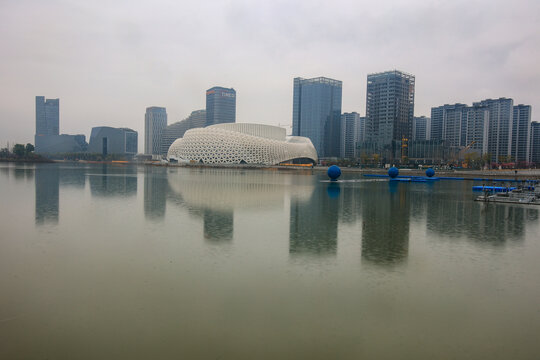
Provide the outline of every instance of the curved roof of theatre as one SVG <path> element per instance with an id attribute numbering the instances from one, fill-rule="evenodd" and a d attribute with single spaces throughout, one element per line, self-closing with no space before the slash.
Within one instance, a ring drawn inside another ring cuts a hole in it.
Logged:
<path id="1" fill-rule="evenodd" d="M 295 159 L 304 158 L 317 162 L 317 153 L 309 138 L 299 137 L 287 137 L 285 129 L 280 127 L 268 125 L 244 123 L 225 123 L 189 130 L 185 133 L 183 138 L 179 138 L 170 146 L 167 157 L 188 162 L 201 162 L 209 164 L 237 164 L 242 163 L 272 165 Z"/>

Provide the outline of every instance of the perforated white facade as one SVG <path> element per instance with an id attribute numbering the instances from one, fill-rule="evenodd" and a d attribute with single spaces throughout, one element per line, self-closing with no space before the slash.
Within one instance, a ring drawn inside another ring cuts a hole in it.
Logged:
<path id="1" fill-rule="evenodd" d="M 285 129 L 279 127 L 266 125 L 240 123 L 238 124 L 223 124 L 188 130 L 182 138 L 176 140 L 169 149 L 167 158 L 176 160 L 180 162 L 201 162 L 207 164 L 238 164 L 243 163 L 252 164 L 275 165 L 290 160 L 303 158 L 317 162 L 317 153 L 309 138 L 295 136 L 286 137 Z"/>

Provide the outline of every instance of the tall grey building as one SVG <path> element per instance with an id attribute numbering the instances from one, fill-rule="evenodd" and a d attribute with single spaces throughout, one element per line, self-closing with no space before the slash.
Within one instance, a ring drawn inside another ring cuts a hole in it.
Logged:
<path id="1" fill-rule="evenodd" d="M 540 164 L 540 122 L 532 122 L 531 125 L 530 149 L 530 162 L 537 164 Z"/>
<path id="2" fill-rule="evenodd" d="M 489 111 L 488 147 L 487 151 L 491 156 L 491 161 L 499 162 L 501 157 L 506 157 L 507 161 L 510 156 L 511 158 L 512 138 L 513 108 L 513 99 L 501 98 L 497 99 L 488 99 L 472 104 L 475 105 L 482 105 L 487 107 Z"/>
<path id="3" fill-rule="evenodd" d="M 359 135 L 360 117 L 357 112 L 353 112 L 349 113 L 343 113 L 341 116 L 341 143 L 340 158 L 354 158 L 356 155 L 356 147 L 359 140 Z"/>
<path id="4" fill-rule="evenodd" d="M 309 79 L 305 79 L 298 77 L 294 79 L 293 102 L 293 135 L 306 137 L 311 140 L 318 154 L 319 158 L 340 156 L 342 87 L 342 82 L 337 80 L 324 77 L 320 77 Z"/>
<path id="5" fill-rule="evenodd" d="M 206 120 L 206 110 L 196 110 L 191 113 L 190 116 L 185 119 L 167 126 L 163 131 L 161 145 L 161 154 L 166 155 L 172 143 L 177 139 L 182 137 L 187 130 L 195 128 L 200 128 L 205 126 Z"/>
<path id="6" fill-rule="evenodd" d="M 430 140 L 431 133 L 431 118 L 424 116 L 423 116 L 413 118 L 412 135 L 412 140 Z"/>
<path id="7" fill-rule="evenodd" d="M 465 146 L 470 146 L 470 149 L 475 151 L 480 155 L 486 154 L 488 151 L 489 118 L 489 109 L 486 105 L 476 104 L 465 108 L 465 113 L 466 131 Z"/>
<path id="8" fill-rule="evenodd" d="M 224 123 L 236 123 L 236 91 L 232 88 L 216 87 L 206 90 L 206 126 Z"/>
<path id="9" fill-rule="evenodd" d="M 512 160 L 518 162 L 528 162 L 529 160 L 531 125 L 531 106 L 520 104 L 513 107 L 512 137 L 512 153 L 511 151 Z"/>
<path id="10" fill-rule="evenodd" d="M 167 117 L 166 108 L 162 107 L 147 107 L 145 115 L 145 154 L 152 155 L 157 155 L 161 154 L 161 142 L 163 129 L 167 126 Z"/>
<path id="11" fill-rule="evenodd" d="M 367 75 L 366 110 L 366 141 L 372 144 L 390 160 L 399 157 L 407 156 L 405 143 L 412 138 L 412 129 L 414 109 L 415 77 L 404 72 L 394 70 Z"/>
<path id="12" fill-rule="evenodd" d="M 35 136 L 50 135 L 59 135 L 59 99 L 47 99 L 43 96 L 36 96 L 36 129 Z"/>
<path id="13" fill-rule="evenodd" d="M 467 119 L 467 105 L 458 103 L 452 105 L 446 104 L 442 106 L 431 108 L 431 120 L 430 139 L 435 140 L 445 140 L 449 146 L 457 147 L 460 146 L 466 146 Z"/>

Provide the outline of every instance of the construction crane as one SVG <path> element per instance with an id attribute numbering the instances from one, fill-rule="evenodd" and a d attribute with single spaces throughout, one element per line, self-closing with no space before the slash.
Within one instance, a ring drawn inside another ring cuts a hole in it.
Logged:
<path id="1" fill-rule="evenodd" d="M 452 162 L 454 165 L 455 166 L 460 159 L 464 156 L 465 152 L 471 148 L 476 142 L 474 139 L 473 141 L 466 146 L 462 149 L 457 152 L 452 158 Z M 466 168 L 469 164 L 467 163 L 467 166 L 465 166 Z"/>

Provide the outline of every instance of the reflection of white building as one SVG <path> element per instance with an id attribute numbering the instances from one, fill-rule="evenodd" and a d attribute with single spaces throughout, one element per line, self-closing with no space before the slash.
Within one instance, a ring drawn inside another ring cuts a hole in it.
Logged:
<path id="1" fill-rule="evenodd" d="M 201 162 L 207 164 L 238 164 L 242 163 L 253 164 L 275 165 L 287 161 L 300 159 L 311 162 L 317 163 L 317 153 L 309 138 L 295 136 L 287 137 L 285 129 L 280 127 L 257 124 L 235 123 L 225 123 L 202 128 L 188 130 L 182 138 L 176 140 L 169 149 L 167 158 L 185 162 Z"/>

